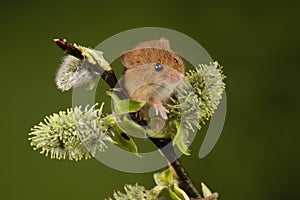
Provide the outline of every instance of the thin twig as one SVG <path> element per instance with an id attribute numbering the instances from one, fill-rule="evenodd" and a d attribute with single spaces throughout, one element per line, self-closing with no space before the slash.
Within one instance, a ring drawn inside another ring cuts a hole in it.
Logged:
<path id="1" fill-rule="evenodd" d="M 195 199 L 206 200 L 212 200 L 216 198 L 201 198 L 200 192 L 197 189 L 192 182 L 192 181 L 187 172 L 179 160 L 178 160 L 172 145 L 168 149 L 161 149 L 172 141 L 171 138 L 155 138 L 149 137 L 151 141 L 155 144 L 156 147 L 160 149 L 166 158 L 171 164 L 175 171 L 181 181 L 179 185 L 187 194 L 192 199 L 197 200 Z M 84 60 L 84 56 L 83 56 L 81 51 L 76 46 L 69 43 L 65 40 L 59 39 L 55 39 L 54 42 L 67 54 L 69 54 L 81 60 Z M 114 88 L 118 83 L 117 79 L 113 70 L 105 71 L 101 76 L 106 83 L 111 87 L 109 88 Z M 141 125 L 144 123 L 138 118 L 132 118 L 135 122 Z"/>
<path id="2" fill-rule="evenodd" d="M 64 52 L 65 53 L 73 56 L 81 60 L 85 59 L 84 58 L 84 56 L 82 54 L 81 50 L 79 49 L 74 45 L 69 43 L 64 39 L 54 39 L 54 41 Z"/>

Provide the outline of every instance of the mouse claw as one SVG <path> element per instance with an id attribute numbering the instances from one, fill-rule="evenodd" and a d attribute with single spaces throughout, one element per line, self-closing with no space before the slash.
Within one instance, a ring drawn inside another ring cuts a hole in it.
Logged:
<path id="1" fill-rule="evenodd" d="M 155 114 L 158 116 L 159 114 L 165 121 L 168 117 L 167 118 L 167 113 L 169 113 L 169 112 L 163 105 L 159 104 L 153 104 L 155 110 Z"/>

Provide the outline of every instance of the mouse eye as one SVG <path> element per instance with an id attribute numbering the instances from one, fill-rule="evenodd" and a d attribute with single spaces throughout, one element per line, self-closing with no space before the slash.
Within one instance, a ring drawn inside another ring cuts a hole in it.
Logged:
<path id="1" fill-rule="evenodd" d="M 154 67 L 155 71 L 158 71 L 156 72 L 163 70 L 163 66 L 159 63 L 155 64 Z"/>
<path id="2" fill-rule="evenodd" d="M 174 57 L 174 61 L 178 64 L 178 60 L 175 58 Z"/>

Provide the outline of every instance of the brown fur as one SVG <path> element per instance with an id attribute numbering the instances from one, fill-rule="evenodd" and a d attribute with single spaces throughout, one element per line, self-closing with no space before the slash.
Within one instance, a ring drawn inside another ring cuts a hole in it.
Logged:
<path id="1" fill-rule="evenodd" d="M 126 52 L 122 55 L 121 59 L 122 63 L 126 68 L 126 69 L 130 69 L 139 66 L 143 64 L 154 63 L 160 63 L 164 65 L 169 66 L 173 68 L 182 73 L 184 72 L 184 63 L 181 58 L 170 49 L 169 41 L 164 38 L 159 39 L 161 40 L 156 40 L 152 41 L 144 42 L 135 47 L 134 49 Z"/>
<path id="2" fill-rule="evenodd" d="M 180 57 L 171 50 L 168 39 L 162 38 L 159 40 L 148 41 L 140 44 L 133 49 L 124 53 L 121 57 L 122 64 L 125 66 L 124 77 L 123 83 L 126 90 L 132 100 L 148 102 L 148 104 L 142 112 L 144 116 L 151 104 L 156 105 L 163 112 L 164 108 L 161 103 L 167 101 L 182 80 L 184 72 L 184 62 Z M 154 65 L 159 63 L 163 66 L 163 70 L 159 71 L 155 71 Z"/>

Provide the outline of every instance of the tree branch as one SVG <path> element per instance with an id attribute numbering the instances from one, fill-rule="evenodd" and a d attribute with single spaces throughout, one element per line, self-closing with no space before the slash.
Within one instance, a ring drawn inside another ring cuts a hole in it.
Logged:
<path id="1" fill-rule="evenodd" d="M 200 193 L 194 185 L 192 181 L 187 172 L 181 163 L 177 158 L 173 146 L 170 146 L 170 148 L 164 149 L 161 149 L 172 141 L 171 138 L 155 138 L 149 137 L 151 141 L 155 144 L 155 146 L 161 150 L 163 154 L 172 166 L 181 181 L 179 185 L 188 195 L 191 199 L 212 200 L 216 198 L 202 198 Z M 54 42 L 67 54 L 69 54 L 83 61 L 86 58 L 82 54 L 82 52 L 78 49 L 76 45 L 72 45 L 65 40 L 59 39 L 55 39 Z M 112 69 L 108 71 L 104 71 L 101 76 L 106 83 L 111 87 L 109 88 L 114 88 L 118 83 L 117 79 L 113 70 Z M 133 118 L 136 123 L 143 125 L 143 122 L 137 118 Z"/>
<path id="2" fill-rule="evenodd" d="M 150 140 L 160 149 L 163 154 L 171 164 L 176 173 L 180 180 L 181 181 L 179 185 L 188 195 L 190 197 L 201 197 L 200 193 L 194 185 L 192 181 L 187 172 L 181 163 L 177 158 L 176 154 L 172 145 L 168 146 L 170 148 L 162 148 L 165 146 L 171 142 L 172 142 L 172 138 L 154 138 L 150 137 Z"/>

